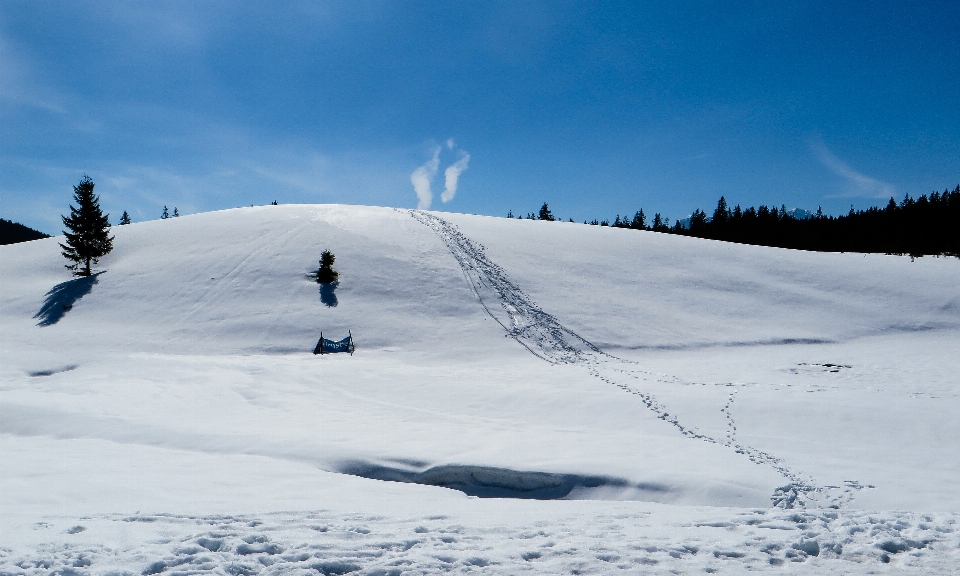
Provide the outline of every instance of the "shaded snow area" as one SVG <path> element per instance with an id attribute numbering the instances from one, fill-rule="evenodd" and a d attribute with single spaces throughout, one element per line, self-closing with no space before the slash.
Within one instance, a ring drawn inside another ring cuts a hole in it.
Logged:
<path id="1" fill-rule="evenodd" d="M 0 247 L 0 574 L 128 574 L 731 573 L 960 573 L 960 442 L 960 260 L 876 255 L 806 253 L 594 226 L 352 206 L 266 206 L 115 227 L 115 248 L 92 279 L 68 278 L 55 238 Z M 322 290 L 311 278 L 323 249 L 334 252 L 340 281 Z M 312 355 L 321 331 L 329 339 L 354 335 L 355 354 Z"/>

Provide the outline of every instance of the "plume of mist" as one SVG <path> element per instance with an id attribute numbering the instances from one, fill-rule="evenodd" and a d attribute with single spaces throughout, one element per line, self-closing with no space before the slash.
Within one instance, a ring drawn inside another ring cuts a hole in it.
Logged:
<path id="1" fill-rule="evenodd" d="M 441 196 L 441 200 L 445 203 L 453 199 L 456 193 L 458 184 L 458 180 L 461 174 L 467 170 L 470 158 L 469 154 L 461 150 L 459 159 L 453 164 L 446 168 L 444 173 L 445 177 L 445 188 Z"/>
<path id="2" fill-rule="evenodd" d="M 432 182 L 440 166 L 440 156 L 443 146 L 439 145 L 433 147 L 432 158 L 413 171 L 410 178 L 418 199 L 418 209 L 429 209 L 433 200 Z M 446 203 L 452 200 L 456 195 L 460 176 L 468 168 L 470 157 L 469 153 L 458 149 L 459 159 L 444 170 L 445 186 L 440 196 L 442 202 Z M 453 138 L 448 138 L 445 143 L 447 149 L 453 150 L 457 147 Z"/>
<path id="3" fill-rule="evenodd" d="M 896 186 L 868 176 L 857 171 L 827 148 L 820 139 L 810 140 L 810 146 L 819 161 L 832 172 L 846 180 L 850 186 L 849 191 L 836 196 L 887 198 L 895 196 Z"/>
<path id="4" fill-rule="evenodd" d="M 434 150 L 432 158 L 413 171 L 410 178 L 418 198 L 418 209 L 429 209 L 432 202 L 433 194 L 431 188 L 432 181 L 439 167 L 439 155 L 442 147 L 436 146 Z"/>

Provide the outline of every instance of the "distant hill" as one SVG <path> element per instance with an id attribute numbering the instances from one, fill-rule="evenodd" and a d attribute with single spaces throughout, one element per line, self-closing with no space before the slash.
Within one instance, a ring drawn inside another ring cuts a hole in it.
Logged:
<path id="1" fill-rule="evenodd" d="M 41 232 L 15 222 L 0 218 L 0 245 L 4 245 L 30 241 L 50 237 L 50 235 Z"/>

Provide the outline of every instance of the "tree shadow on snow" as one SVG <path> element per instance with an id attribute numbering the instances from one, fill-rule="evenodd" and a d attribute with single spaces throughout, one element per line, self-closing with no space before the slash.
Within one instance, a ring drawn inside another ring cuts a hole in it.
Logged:
<path id="1" fill-rule="evenodd" d="M 319 289 L 321 302 L 328 307 L 336 307 L 338 304 L 338 300 L 335 291 L 339 283 L 339 281 L 327 284 L 321 284 Z"/>
<path id="2" fill-rule="evenodd" d="M 55 285 L 46 295 L 45 300 L 40 310 L 32 317 L 40 320 L 36 326 L 50 326 L 60 321 L 79 299 L 91 292 L 92 288 L 98 281 L 99 272 L 90 276 L 77 278 Z"/>

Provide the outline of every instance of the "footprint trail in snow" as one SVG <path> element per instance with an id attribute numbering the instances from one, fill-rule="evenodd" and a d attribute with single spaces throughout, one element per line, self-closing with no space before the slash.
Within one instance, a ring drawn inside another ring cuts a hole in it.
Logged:
<path id="1" fill-rule="evenodd" d="M 640 370 L 634 362 L 612 356 L 560 323 L 557 318 L 544 311 L 515 284 L 511 282 L 502 268 L 487 257 L 483 247 L 466 236 L 453 224 L 432 214 L 417 210 L 410 210 L 412 217 L 435 232 L 445 244 L 459 264 L 466 279 L 486 312 L 503 327 L 507 336 L 514 339 L 537 357 L 553 364 L 567 364 L 583 366 L 595 377 L 640 398 L 643 404 L 660 419 L 676 428 L 683 436 L 731 448 L 757 464 L 769 466 L 788 480 L 787 484 L 777 489 L 770 498 L 774 506 L 784 508 L 831 506 L 836 507 L 850 502 L 861 485 L 855 481 L 848 481 L 845 487 L 817 485 L 812 478 L 788 467 L 782 459 L 761 450 L 738 443 L 736 439 L 736 424 L 730 412 L 736 392 L 731 393 L 726 405 L 722 409 L 727 422 L 726 438 L 716 438 L 679 419 L 645 389 L 652 383 L 685 383 L 674 377 Z M 832 496 L 838 490 L 843 490 L 839 496 Z"/>

